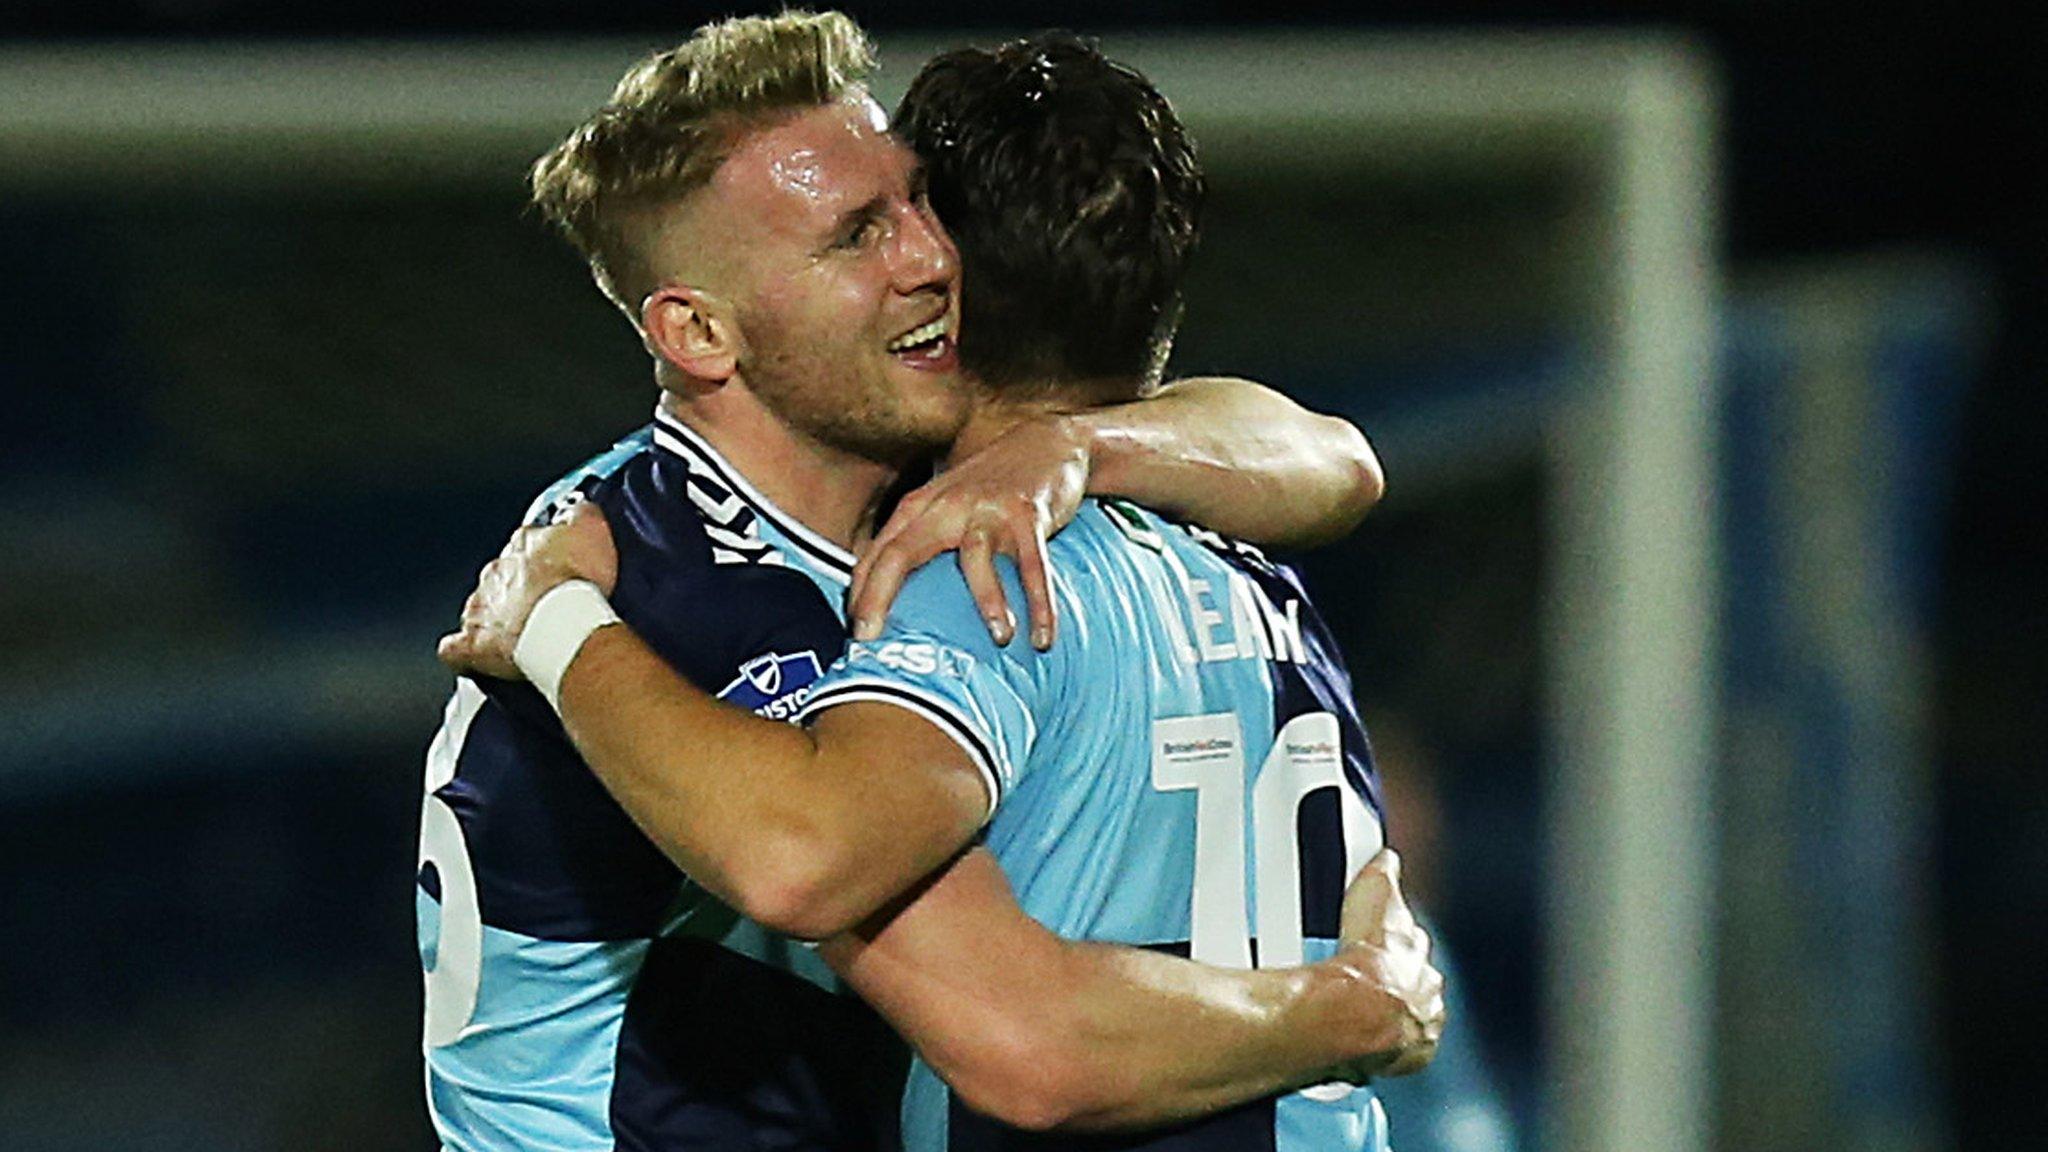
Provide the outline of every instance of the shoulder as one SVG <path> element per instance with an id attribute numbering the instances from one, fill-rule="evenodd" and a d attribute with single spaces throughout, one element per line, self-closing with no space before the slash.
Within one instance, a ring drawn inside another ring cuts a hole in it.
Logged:
<path id="1" fill-rule="evenodd" d="M 653 446 L 652 426 L 648 425 L 623 436 L 611 446 L 563 475 L 545 489 L 529 504 L 521 523 L 531 526 L 550 523 L 578 502 L 600 493 L 610 494 L 618 488 L 622 473 L 637 461 L 644 463 L 650 456 Z"/>
<path id="2" fill-rule="evenodd" d="M 1198 524 L 1160 521 L 1162 533 L 1174 541 L 1175 546 L 1185 553 L 1198 556 L 1253 577 L 1298 586 L 1298 576 L 1290 566 L 1268 557 L 1264 551 L 1251 543 L 1215 532 Z"/>
<path id="3" fill-rule="evenodd" d="M 1173 525 L 1175 531 L 1210 553 L 1236 565 L 1264 570 L 1278 570 L 1283 567 L 1270 560 L 1257 546 L 1233 537 L 1228 537 L 1196 524 L 1180 523 Z"/>
<path id="4" fill-rule="evenodd" d="M 1090 498 L 1084 505 L 1072 524 L 1051 542 L 1056 555 L 1096 551 L 1165 553 L 1181 529 L 1147 508 L 1119 499 Z"/>
<path id="5" fill-rule="evenodd" d="M 889 614 L 890 630 L 900 630 L 943 640 L 970 651 L 994 653 L 996 648 L 958 565 L 956 553 L 945 552 L 909 574 Z M 1006 557 L 998 557 L 999 570 L 1012 603 L 1021 606 L 1022 594 L 1014 563 Z"/>
<path id="6" fill-rule="evenodd" d="M 539 527 L 557 521 L 579 504 L 589 503 L 602 512 L 620 559 L 621 585 L 614 602 L 624 601 L 645 585 L 673 587 L 680 582 L 699 586 L 715 566 L 710 529 L 699 506 L 671 491 L 673 480 L 664 476 L 651 425 L 625 436 L 554 482 L 531 503 L 523 523 Z"/>
<path id="7" fill-rule="evenodd" d="M 1055 547 L 1053 558 L 1063 572 L 1083 573 L 1096 584 L 1115 585 L 1114 572 L 1135 574 L 1140 580 L 1212 580 L 1227 572 L 1238 573 L 1266 586 L 1299 591 L 1299 580 L 1292 569 L 1267 557 L 1258 547 L 1194 524 L 1169 520 L 1148 509 L 1122 500 L 1091 500 L 1071 527 L 1053 542 L 1069 541 L 1065 548 Z"/>

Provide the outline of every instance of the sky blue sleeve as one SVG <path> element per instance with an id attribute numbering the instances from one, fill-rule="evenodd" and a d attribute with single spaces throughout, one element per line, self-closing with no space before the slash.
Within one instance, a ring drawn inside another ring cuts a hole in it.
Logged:
<path id="1" fill-rule="evenodd" d="M 844 655 L 820 678 L 798 717 L 807 723 L 832 706 L 859 701 L 887 702 L 909 710 L 931 722 L 964 749 L 984 776 L 992 812 L 1023 770 L 1037 733 L 1028 665 L 1036 655 L 1021 638 L 1004 651 L 993 642 L 951 554 L 936 559 L 908 577 L 880 637 L 873 641 L 849 643 Z M 998 561 L 1012 604 L 1024 603 L 1013 568 L 1005 558 Z"/>

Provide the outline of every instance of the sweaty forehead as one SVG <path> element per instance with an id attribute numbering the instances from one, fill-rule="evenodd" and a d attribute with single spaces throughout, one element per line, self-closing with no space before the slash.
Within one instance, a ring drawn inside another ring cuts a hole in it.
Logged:
<path id="1" fill-rule="evenodd" d="M 914 160 L 908 149 L 887 132 L 883 113 L 873 100 L 862 95 L 803 112 L 741 141 L 713 178 L 710 190 L 744 221 L 776 230 L 830 227 L 840 214 L 899 190 Z"/>

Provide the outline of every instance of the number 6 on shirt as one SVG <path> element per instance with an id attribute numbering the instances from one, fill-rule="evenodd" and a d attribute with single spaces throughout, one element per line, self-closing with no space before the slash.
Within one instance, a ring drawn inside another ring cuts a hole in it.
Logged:
<path id="1" fill-rule="evenodd" d="M 430 1048 L 455 1042 L 473 1017 L 477 1002 L 482 962 L 482 925 L 477 885 L 464 834 L 453 808 L 434 794 L 455 778 L 459 751 L 470 725 L 486 698 L 473 682 L 463 679 L 448 704 L 443 726 L 428 752 L 418 867 L 435 866 L 440 886 L 440 920 L 432 966 L 425 968 L 425 1041 Z"/>

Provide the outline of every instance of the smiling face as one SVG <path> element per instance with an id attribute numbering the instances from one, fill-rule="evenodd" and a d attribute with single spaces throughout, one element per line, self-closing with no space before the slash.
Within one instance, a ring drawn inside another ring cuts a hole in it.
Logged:
<path id="1" fill-rule="evenodd" d="M 881 109 L 864 94 L 804 111 L 744 139 L 693 202 L 688 232 L 697 244 L 715 249 L 713 275 L 733 306 L 741 339 L 737 378 L 790 428 L 832 448 L 892 464 L 927 458 L 947 447 L 965 419 L 969 397 L 957 374 L 958 262 L 954 248 L 924 199 L 919 165 L 913 154 L 885 131 Z"/>

